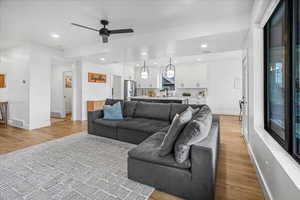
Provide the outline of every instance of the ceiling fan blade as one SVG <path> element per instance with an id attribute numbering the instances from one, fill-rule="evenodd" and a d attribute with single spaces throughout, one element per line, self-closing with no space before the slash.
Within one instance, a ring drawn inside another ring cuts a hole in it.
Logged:
<path id="1" fill-rule="evenodd" d="M 87 29 L 91 30 L 96 31 L 98 32 L 99 30 L 89 27 L 78 24 L 74 23 L 70 23 L 75 26 L 76 26 Z"/>
<path id="2" fill-rule="evenodd" d="M 110 32 L 110 34 L 116 34 L 127 33 L 131 33 L 135 31 L 132 29 L 117 29 L 115 30 L 109 30 Z"/>

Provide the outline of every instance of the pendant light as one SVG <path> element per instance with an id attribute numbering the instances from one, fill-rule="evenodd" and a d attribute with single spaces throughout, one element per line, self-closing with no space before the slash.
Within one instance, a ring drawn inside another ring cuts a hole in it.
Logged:
<path id="1" fill-rule="evenodd" d="M 141 78 L 144 79 L 148 79 L 149 73 L 149 71 L 147 67 L 146 68 L 146 63 L 144 60 L 144 64 L 141 70 Z"/>
<path id="2" fill-rule="evenodd" d="M 172 61 L 170 56 L 170 61 L 168 65 L 165 67 L 165 71 L 166 77 L 171 78 L 173 78 L 175 75 L 175 65 L 172 64 Z"/>

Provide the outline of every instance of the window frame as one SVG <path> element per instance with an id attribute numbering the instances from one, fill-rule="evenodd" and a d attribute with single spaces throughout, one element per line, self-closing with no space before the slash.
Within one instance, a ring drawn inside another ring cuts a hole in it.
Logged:
<path id="1" fill-rule="evenodd" d="M 286 151 L 294 157 L 294 159 L 300 163 L 300 155 L 295 154 L 295 150 L 294 148 L 295 142 L 294 138 L 295 122 L 295 109 L 294 100 L 295 94 L 294 90 L 295 86 L 295 79 L 294 66 L 296 61 L 295 52 L 296 43 L 295 38 L 296 33 L 295 29 L 297 25 L 296 20 L 300 12 L 296 8 L 297 2 L 300 3 L 299 0 L 281 0 L 277 6 L 264 27 L 263 31 L 264 33 L 264 99 L 264 123 L 265 129 Z M 268 75 L 269 43 L 270 23 L 269 25 L 270 20 L 275 14 L 279 8 L 281 3 L 286 3 L 284 14 L 285 27 L 283 27 L 284 40 L 285 50 L 285 58 L 286 63 L 284 75 L 285 85 L 285 96 L 284 100 L 285 102 L 284 113 L 285 121 L 284 119 L 285 127 L 284 133 L 285 137 L 284 141 L 275 131 L 270 126 L 269 113 L 269 106 L 268 83 L 269 79 Z"/>
<path id="2" fill-rule="evenodd" d="M 292 39 L 291 44 L 291 49 L 295 51 L 292 52 L 292 78 L 292 97 L 293 103 L 295 99 L 296 78 L 295 65 L 299 65 L 300 63 L 300 57 L 297 53 L 297 35 L 296 31 L 298 26 L 300 26 L 300 24 L 297 25 L 297 21 L 300 15 L 300 11 L 298 10 L 300 2 L 299 0 L 293 0 L 292 13 L 292 18 L 291 35 Z M 299 163 L 300 165 L 300 152 L 298 155 L 296 152 L 296 146 L 297 144 L 295 140 L 296 112 L 296 108 L 294 103 L 292 107 L 292 120 L 293 130 L 292 135 L 293 139 L 292 144 L 292 155 Z M 299 32 L 300 28 L 298 27 Z M 297 58 L 299 59 L 297 62 Z M 299 39 L 300 39 L 300 38 L 298 35 Z"/>

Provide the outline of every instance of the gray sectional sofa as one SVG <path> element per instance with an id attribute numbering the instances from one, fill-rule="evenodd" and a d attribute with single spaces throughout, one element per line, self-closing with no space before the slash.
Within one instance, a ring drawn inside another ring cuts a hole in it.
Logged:
<path id="1" fill-rule="evenodd" d="M 105 103 L 111 105 L 120 101 L 122 106 L 124 119 L 115 121 L 102 119 L 103 115 L 103 110 L 94 111 L 88 113 L 88 133 L 91 134 L 115 139 L 136 144 L 139 144 L 128 153 L 128 177 L 133 180 L 152 186 L 159 190 L 190 200 L 214 200 L 216 176 L 219 142 L 219 118 L 214 115 L 210 132 L 207 138 L 196 144 L 192 145 L 190 153 L 190 162 L 181 164 L 177 163 L 172 154 L 164 157 L 159 156 L 159 152 L 160 146 L 175 114 L 182 112 L 190 105 L 170 103 L 172 104 L 138 102 L 117 100 L 108 99 Z M 192 107 L 201 107 L 207 105 L 192 105 Z"/>

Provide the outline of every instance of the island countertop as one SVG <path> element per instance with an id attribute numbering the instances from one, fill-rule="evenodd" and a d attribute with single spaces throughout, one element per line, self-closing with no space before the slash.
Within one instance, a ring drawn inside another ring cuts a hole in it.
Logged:
<path id="1" fill-rule="evenodd" d="M 160 96 L 155 97 L 145 96 L 133 96 L 135 97 L 131 97 L 131 99 L 142 99 L 157 100 L 188 100 L 189 98 L 190 97 L 185 97 L 169 96 L 164 96 L 166 97 Z"/>
<path id="2" fill-rule="evenodd" d="M 188 104 L 189 98 L 187 97 L 178 97 L 174 96 L 164 97 L 157 97 L 141 96 L 135 96 L 130 98 L 132 99 L 130 100 L 137 101 L 151 102 L 160 103 L 177 103 Z"/>

